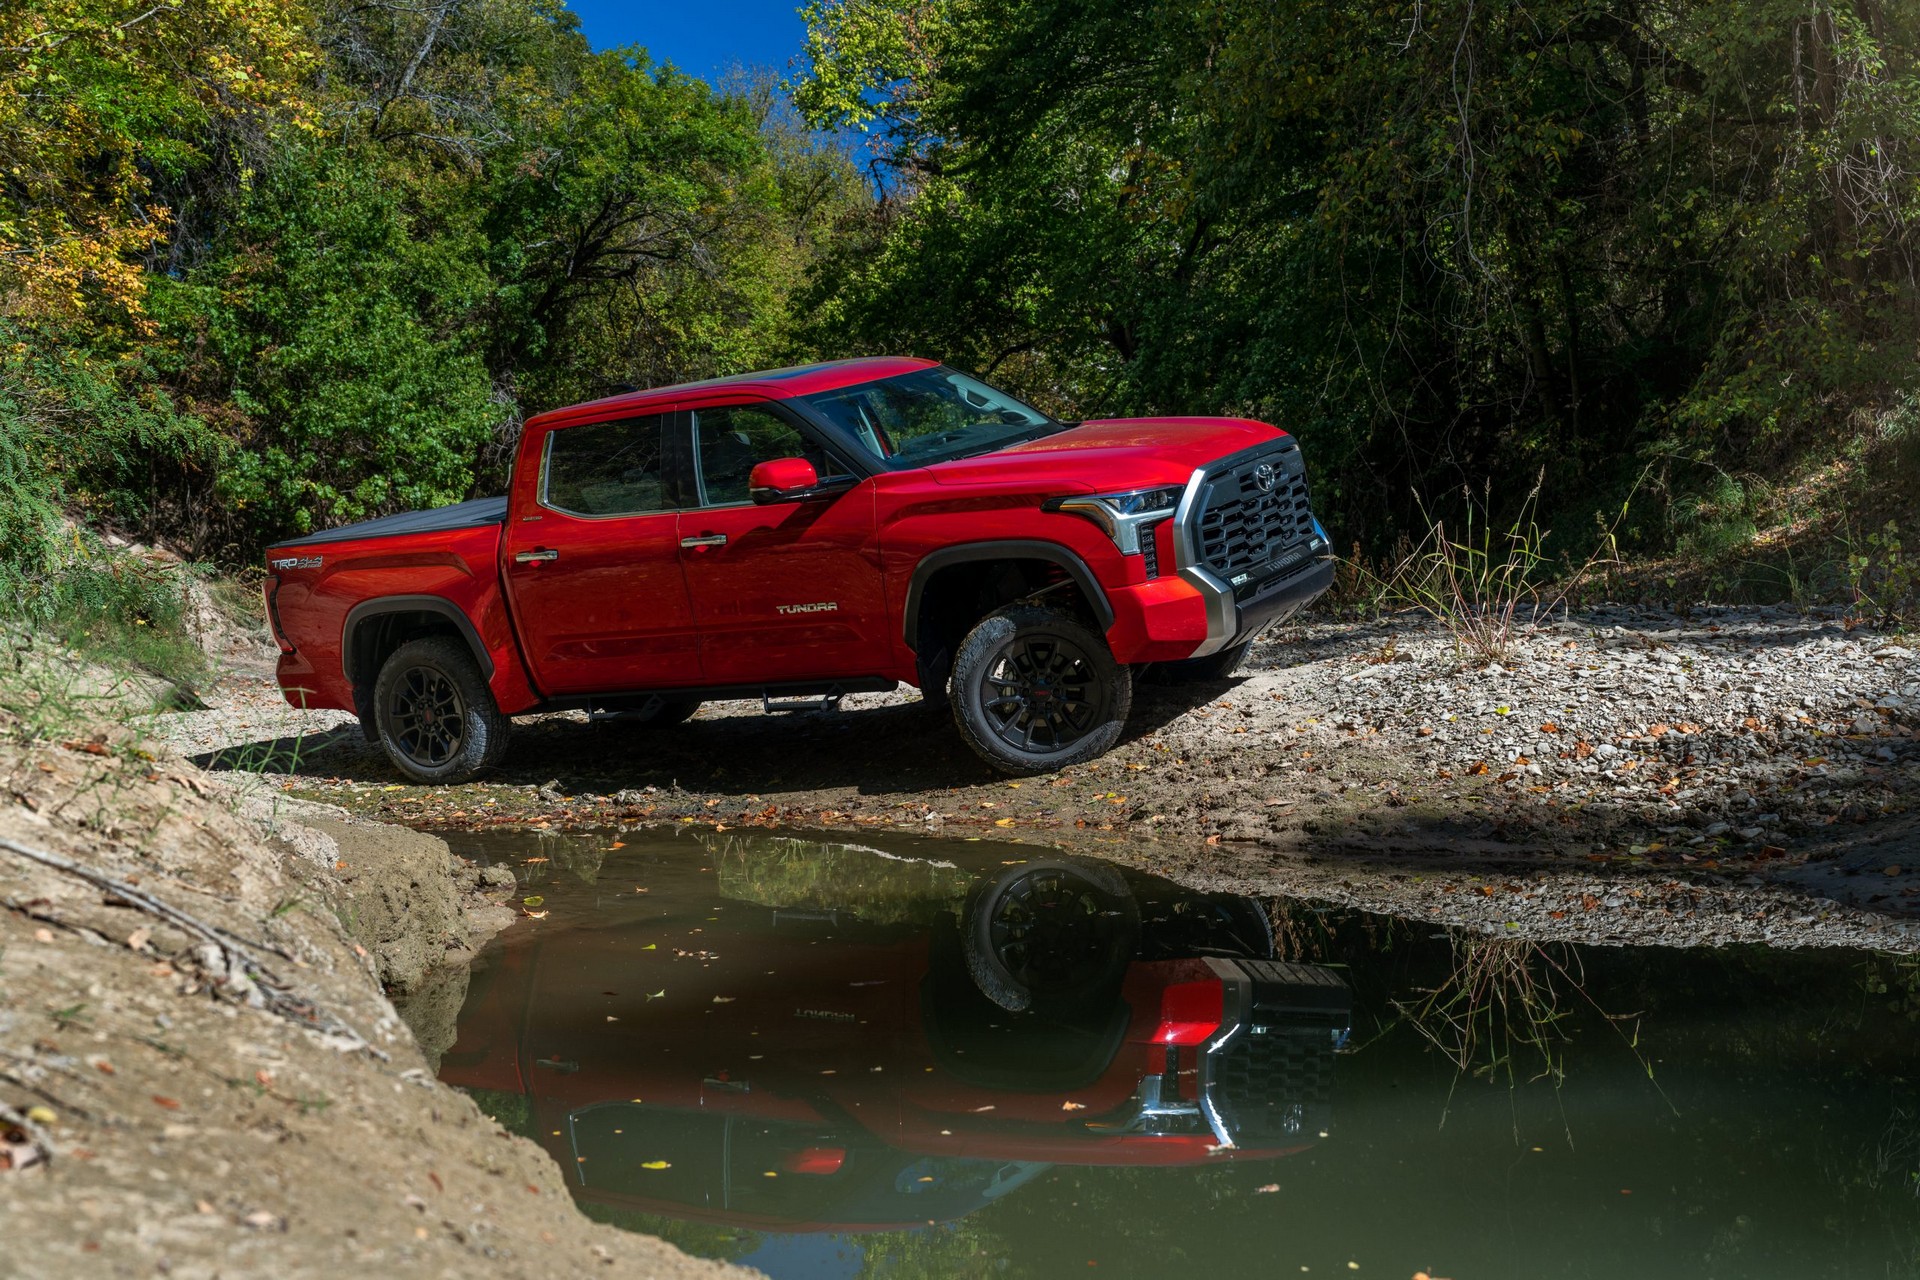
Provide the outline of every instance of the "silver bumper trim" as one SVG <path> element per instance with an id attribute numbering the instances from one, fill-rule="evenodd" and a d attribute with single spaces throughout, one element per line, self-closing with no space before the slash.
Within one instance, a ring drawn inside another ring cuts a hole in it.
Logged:
<path id="1" fill-rule="evenodd" d="M 1201 564 L 1191 531 L 1194 513 L 1207 477 L 1206 469 L 1192 471 L 1173 517 L 1174 560 L 1177 574 L 1199 592 L 1205 605 L 1207 621 L 1207 637 L 1189 656 L 1193 658 L 1206 657 L 1225 647 L 1235 634 L 1238 617 L 1232 588 Z"/>

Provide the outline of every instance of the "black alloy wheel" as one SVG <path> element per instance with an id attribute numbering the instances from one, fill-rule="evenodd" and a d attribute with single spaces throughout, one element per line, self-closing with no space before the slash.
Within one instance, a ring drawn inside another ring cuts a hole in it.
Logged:
<path id="1" fill-rule="evenodd" d="M 1042 1004 L 1083 1000 L 1113 986 L 1123 975 L 1139 934 L 1139 911 L 1123 880 L 1112 869 L 1060 861 L 1039 861 L 1006 872 L 973 894 L 964 912 L 963 928 L 969 969 L 979 989 L 999 1006 L 1016 1012 Z"/>
<path id="2" fill-rule="evenodd" d="M 431 785 L 463 782 L 504 758 L 510 734 L 511 720 L 501 713 L 476 662 L 464 643 L 451 637 L 433 635 L 402 644 L 383 663 L 372 694 L 375 733 L 395 767 L 412 781 Z"/>
<path id="3" fill-rule="evenodd" d="M 1064 750 L 1097 728 L 1100 693 L 1097 676 L 1087 655 L 1069 640 L 1048 634 L 1017 634 L 990 659 L 986 682 L 991 689 L 983 704 L 993 730 L 1002 741 L 1025 752 Z"/>
<path id="4" fill-rule="evenodd" d="M 402 672 L 390 691 L 388 712 L 395 730 L 394 743 L 409 760 L 424 769 L 438 769 L 457 756 L 465 740 L 465 705 L 455 684 L 445 673 L 431 666 L 414 666 Z"/>
<path id="5" fill-rule="evenodd" d="M 1103 636 L 1069 610 L 1033 605 L 1011 605 L 987 616 L 968 634 L 956 653 L 948 693 L 957 725 L 975 751 L 1002 772 L 1028 774 L 1056 769 L 1099 756 L 1117 740 L 1132 702 L 1131 671 L 1114 660 Z"/>

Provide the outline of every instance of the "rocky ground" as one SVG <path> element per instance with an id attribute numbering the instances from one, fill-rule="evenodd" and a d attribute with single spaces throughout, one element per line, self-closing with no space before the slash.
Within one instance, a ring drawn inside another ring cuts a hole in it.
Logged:
<path id="1" fill-rule="evenodd" d="M 436 1048 L 450 1041 L 471 948 L 510 919 L 511 874 L 459 866 L 439 839 L 260 793 L 158 753 L 124 730 L 47 741 L 16 717 L 0 712 L 0 1273 L 8 1277 L 180 1276 L 718 1276 L 745 1272 L 688 1258 L 657 1240 L 589 1222 L 573 1207 L 560 1170 L 535 1144 L 509 1134 L 433 1076 Z M 417 1040 L 387 992 L 406 1002 Z"/>
<path id="2" fill-rule="evenodd" d="M 455 789 L 410 787 L 339 713 L 296 712 L 276 703 L 264 657 L 214 690 L 209 711 L 164 718 L 166 734 L 209 767 L 274 771 L 289 792 L 413 826 L 590 826 L 659 821 L 929 831 L 1067 844 L 1242 891 L 1299 894 L 1483 929 L 1589 940 L 1920 947 L 1903 919 L 1920 909 L 1920 648 L 1901 637 L 1853 627 L 1836 613 L 1704 608 L 1686 614 L 1602 608 L 1528 629 L 1500 662 L 1476 661 L 1430 620 L 1408 615 L 1364 625 L 1315 621 L 1271 635 L 1234 679 L 1186 689 L 1142 684 L 1127 738 L 1106 758 L 1055 776 L 1016 781 L 996 777 L 967 752 L 946 720 L 908 692 L 850 697 L 836 714 L 767 715 L 758 704 L 710 703 L 687 725 L 652 731 L 558 715 L 521 723 L 507 761 L 492 777 Z"/>

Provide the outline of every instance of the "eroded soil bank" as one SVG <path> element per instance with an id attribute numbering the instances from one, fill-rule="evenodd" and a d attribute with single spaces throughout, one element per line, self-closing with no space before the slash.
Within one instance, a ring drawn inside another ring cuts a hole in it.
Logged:
<path id="1" fill-rule="evenodd" d="M 554 1160 L 434 1079 L 435 1053 L 451 1041 L 471 949 L 510 919 L 511 875 L 456 862 L 439 839 L 241 790 L 182 761 L 151 757 L 132 739 L 101 736 L 49 746 L 0 745 L 0 864 L 0 1229 L 0 1271 L 10 1277 L 149 1276 L 718 1276 L 743 1271 L 688 1258 L 659 1241 L 588 1222 L 573 1206 Z M 398 1016 L 382 985 L 411 1003 L 423 1046 Z"/>
<path id="2" fill-rule="evenodd" d="M 1306 896 L 1480 929 L 1591 941 L 1915 947 L 1904 920 L 1920 908 L 1920 655 L 1910 643 L 1825 614 L 1775 609 L 1700 609 L 1688 615 L 1599 608 L 1533 629 L 1502 663 L 1473 661 L 1433 624 L 1409 616 L 1367 625 L 1316 623 L 1284 629 L 1259 646 L 1239 677 L 1200 688 L 1140 687 L 1128 736 L 1108 757 L 1059 775 L 1016 782 L 994 776 L 963 748 L 946 719 L 909 692 L 851 697 L 838 714 L 766 715 L 757 704 L 709 704 L 687 725 L 652 731 L 557 715 L 523 725 L 497 774 L 461 788 L 408 787 L 346 717 L 276 706 L 265 661 L 217 690 L 212 711 L 167 718 L 178 743 L 213 767 L 277 770 L 292 792 L 418 827 L 545 823 L 557 828 L 654 822 L 896 829 L 1075 845 L 1219 888 Z"/>

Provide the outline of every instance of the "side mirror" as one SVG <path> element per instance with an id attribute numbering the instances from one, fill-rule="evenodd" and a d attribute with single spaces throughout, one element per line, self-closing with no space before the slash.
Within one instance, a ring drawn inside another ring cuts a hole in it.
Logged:
<path id="1" fill-rule="evenodd" d="M 819 477 L 813 464 L 805 459 L 789 457 L 761 462 L 752 467 L 749 482 L 750 495 L 754 503 L 762 505 L 800 500 L 812 495 L 819 485 Z"/>

